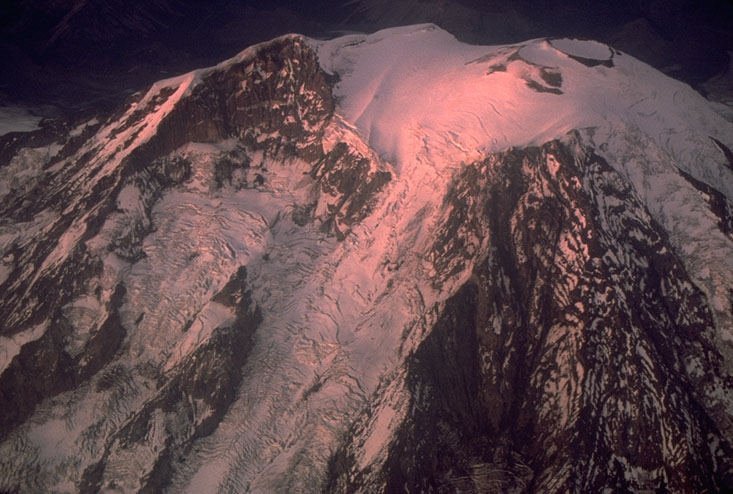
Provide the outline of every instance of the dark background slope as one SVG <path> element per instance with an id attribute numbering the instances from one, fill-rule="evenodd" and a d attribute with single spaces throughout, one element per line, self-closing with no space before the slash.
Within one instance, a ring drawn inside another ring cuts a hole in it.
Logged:
<path id="1" fill-rule="evenodd" d="M 128 93 L 163 78 L 220 61 L 251 45 L 292 31 L 316 37 L 332 37 L 348 31 L 372 31 L 396 25 L 434 22 L 466 42 L 489 44 L 509 43 L 544 36 L 578 36 L 603 40 L 704 91 L 700 83 L 726 71 L 733 48 L 733 3 L 727 0 L 624 0 L 612 2 L 544 0 L 520 0 L 509 2 L 490 0 L 313 0 L 305 3 L 288 0 L 265 1 L 127 0 L 12 0 L 0 3 L 0 104 L 51 105 L 62 108 L 76 108 L 102 102 L 114 103 Z"/>

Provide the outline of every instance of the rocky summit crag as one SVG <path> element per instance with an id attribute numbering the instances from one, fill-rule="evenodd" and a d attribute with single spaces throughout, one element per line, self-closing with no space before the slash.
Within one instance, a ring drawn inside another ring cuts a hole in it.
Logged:
<path id="1" fill-rule="evenodd" d="M 133 96 L 115 112 L 46 123 L 40 130 L 0 136 L 0 492 L 508 492 L 513 493 L 726 492 L 733 484 L 733 112 L 611 47 L 590 41 L 547 38 L 509 46 L 467 46 L 430 24 L 320 41 L 292 34 L 254 47 L 214 67 L 162 81 Z"/>

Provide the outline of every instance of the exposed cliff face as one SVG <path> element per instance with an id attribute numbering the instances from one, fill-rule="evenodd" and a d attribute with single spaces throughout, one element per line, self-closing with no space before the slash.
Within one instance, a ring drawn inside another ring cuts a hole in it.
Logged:
<path id="1" fill-rule="evenodd" d="M 453 492 L 588 492 L 653 490 L 663 484 L 673 492 L 721 492 L 731 487 L 731 420 L 725 409 L 732 391 L 730 379 L 721 378 L 722 357 L 714 345 L 712 316 L 702 293 L 693 285 L 665 235 L 618 172 L 572 137 L 568 143 L 552 142 L 542 147 L 496 155 L 463 169 L 445 196 L 452 209 L 433 247 L 444 261 L 454 262 L 468 251 L 465 238 L 486 238 L 488 255 L 474 266 L 470 280 L 447 301 L 429 335 L 406 361 L 405 386 L 410 394 L 407 416 L 396 430 L 383 465 L 360 468 L 356 460 L 369 414 L 357 422 L 353 437 L 332 459 L 332 491 L 400 490 L 405 484 L 422 491 Z"/>
<path id="2" fill-rule="evenodd" d="M 0 149 L 7 160 L 0 169 L 0 400 L 12 404 L 0 418 L 0 491 L 155 492 L 316 492 L 522 492 L 723 491 L 732 486 L 733 428 L 733 240 L 730 229 L 733 178 L 729 162 L 733 131 L 699 96 L 599 43 L 570 40 L 535 41 L 511 47 L 469 47 L 428 25 L 323 42 L 292 35 L 254 47 L 215 67 L 159 82 L 112 114 L 4 139 Z"/>

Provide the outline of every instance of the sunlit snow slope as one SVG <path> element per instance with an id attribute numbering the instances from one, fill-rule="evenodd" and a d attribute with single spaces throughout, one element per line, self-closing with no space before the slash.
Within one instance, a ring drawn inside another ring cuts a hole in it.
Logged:
<path id="1" fill-rule="evenodd" d="M 566 39 L 535 40 L 511 46 L 467 46 L 430 24 L 320 41 L 293 35 L 255 46 L 214 67 L 159 82 L 111 114 L 0 137 L 0 492 L 621 492 L 666 489 L 673 492 L 721 492 L 733 486 L 733 127 L 692 89 L 601 43 Z"/>

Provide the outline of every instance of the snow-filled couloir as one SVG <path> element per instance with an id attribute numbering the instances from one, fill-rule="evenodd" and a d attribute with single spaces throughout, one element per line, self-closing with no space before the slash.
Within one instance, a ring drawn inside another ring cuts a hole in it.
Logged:
<path id="1" fill-rule="evenodd" d="M 112 113 L 0 137 L 0 396 L 5 410 L 0 418 L 0 491 L 37 492 L 613 492 L 665 489 L 674 492 L 717 492 L 733 486 L 733 123 L 694 90 L 601 43 L 571 39 L 540 39 L 509 46 L 470 46 L 430 24 L 320 41 L 292 34 L 248 49 L 227 62 L 154 84 Z"/>

